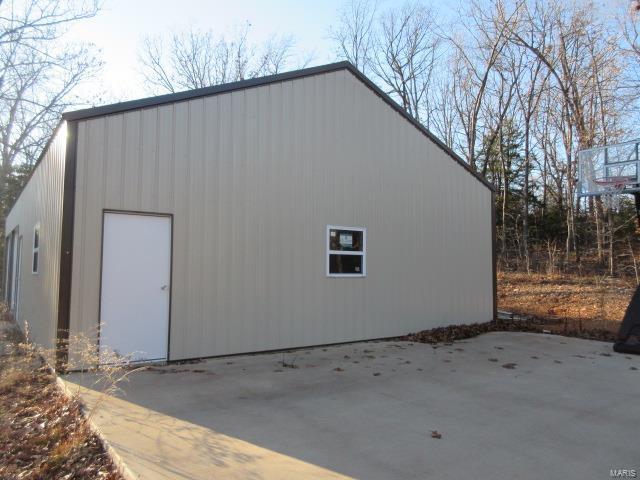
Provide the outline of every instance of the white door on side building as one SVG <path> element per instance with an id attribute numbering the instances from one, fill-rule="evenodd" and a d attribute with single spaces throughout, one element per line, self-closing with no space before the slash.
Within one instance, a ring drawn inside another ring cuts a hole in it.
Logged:
<path id="1" fill-rule="evenodd" d="M 105 212 L 103 222 L 103 243 L 99 342 L 103 363 L 111 361 L 107 352 L 111 351 L 123 356 L 128 356 L 135 361 L 167 360 L 168 345 L 170 297 L 172 219 L 168 216 L 152 215 L 121 212 Z"/>

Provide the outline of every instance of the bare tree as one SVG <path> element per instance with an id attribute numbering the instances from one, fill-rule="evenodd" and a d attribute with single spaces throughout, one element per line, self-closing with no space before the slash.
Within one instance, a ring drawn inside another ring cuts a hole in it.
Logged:
<path id="1" fill-rule="evenodd" d="M 433 96 L 432 101 L 433 109 L 430 116 L 431 119 L 430 126 L 438 137 L 450 148 L 454 149 L 457 136 L 457 130 L 458 120 L 453 103 L 453 88 L 449 79 L 440 79 L 435 85 L 435 87 L 429 94 Z"/>
<path id="2" fill-rule="evenodd" d="M 557 99 L 557 92 L 548 86 L 541 91 L 540 107 L 534 113 L 535 119 L 533 123 L 534 129 L 534 134 L 540 157 L 542 157 L 542 166 L 538 162 L 538 167 L 542 175 L 542 204 L 545 211 L 551 203 L 561 212 L 565 210 L 564 186 L 566 182 L 566 168 L 564 159 L 560 151 L 562 142 L 560 138 L 562 129 L 564 128 Z"/>
<path id="3" fill-rule="evenodd" d="M 335 43 L 337 56 L 350 62 L 363 73 L 367 73 L 369 67 L 374 46 L 375 26 L 377 3 L 372 0 L 350 0 L 339 9 L 338 22 L 336 26 L 329 29 L 329 38 Z"/>
<path id="4" fill-rule="evenodd" d="M 80 102 L 73 95 L 75 88 L 98 70 L 100 64 L 93 55 L 91 46 L 75 45 L 64 42 L 64 35 L 70 25 L 96 15 L 99 6 L 97 1 L 28 0 L 22 1 L 0 1 L 0 233 L 4 238 L 5 220 L 8 209 L 32 170 L 36 161 L 64 110 Z"/>
<path id="5" fill-rule="evenodd" d="M 433 110 L 433 97 L 427 94 L 433 83 L 434 71 L 441 51 L 442 37 L 436 33 L 437 18 L 433 10 L 418 2 L 409 2 L 397 7 L 392 7 L 377 16 L 377 2 L 365 0 L 349 0 L 340 11 L 338 25 L 330 30 L 330 37 L 334 43 L 339 57 L 348 60 L 361 71 L 370 74 L 380 87 L 393 97 L 409 114 L 429 127 L 430 114 Z"/>
<path id="6" fill-rule="evenodd" d="M 618 21 L 622 35 L 622 51 L 628 60 L 628 67 L 623 72 L 625 81 L 621 87 L 630 101 L 637 102 L 640 98 L 640 0 L 633 0 L 622 9 L 618 16 Z M 635 109 L 639 108 L 636 104 Z"/>
<path id="7" fill-rule="evenodd" d="M 529 271 L 531 241 L 530 217 L 536 221 L 535 236 L 541 235 L 541 219 L 551 242 L 565 241 L 565 263 L 573 255 L 580 262 L 578 231 L 591 235 L 587 221 L 595 221 L 600 257 L 604 255 L 604 238 L 609 227 L 609 252 L 613 251 L 613 226 L 605 226 L 602 212 L 600 199 L 585 203 L 577 197 L 577 151 L 618 140 L 635 128 L 640 87 L 640 0 L 635 0 L 620 18 L 622 28 L 616 31 L 600 5 L 587 0 L 564 2 L 560 0 L 497 0 L 489 3 L 476 0 L 467 3 L 462 20 L 445 27 L 436 19 L 432 11 L 418 0 L 377 13 L 376 5 L 365 0 L 346 0 L 337 29 L 331 32 L 339 56 L 348 59 L 364 70 L 409 113 L 437 134 L 466 160 L 473 169 L 490 177 L 500 192 L 503 250 L 507 249 L 506 238 L 517 251 L 517 261 Z M 632 102 L 637 110 L 629 115 Z M 581 213 L 583 203 L 589 210 Z M 514 146 L 513 138 L 522 143 Z"/>
<path id="8" fill-rule="evenodd" d="M 464 134 L 464 144 L 461 149 L 471 168 L 477 171 L 477 162 L 476 153 L 478 140 L 480 136 L 480 128 L 481 112 L 495 67 L 500 60 L 508 41 L 507 34 L 511 20 L 504 13 L 500 3 L 490 12 L 485 12 L 485 6 L 474 0 L 470 5 L 464 26 L 465 33 L 464 37 L 450 36 L 449 40 L 454 47 L 454 68 L 453 72 L 454 84 L 454 102 Z M 500 15 L 505 20 L 499 23 L 495 21 L 495 15 Z M 508 108 L 508 103 L 502 106 Z"/>
<path id="9" fill-rule="evenodd" d="M 617 42 L 607 38 L 606 29 L 603 24 L 595 19 L 593 6 L 589 4 L 567 4 L 558 0 L 543 1 L 537 0 L 531 2 L 519 1 L 514 8 L 517 18 L 516 23 L 503 17 L 500 22 L 507 28 L 510 41 L 535 55 L 547 71 L 559 93 L 558 101 L 562 103 L 561 113 L 565 129 L 562 136 L 566 159 L 567 236 L 565 258 L 569 258 L 570 251 L 574 251 L 578 261 L 575 221 L 579 206 L 575 196 L 577 166 L 576 151 L 594 146 L 598 138 L 598 122 L 593 122 L 591 114 L 594 95 L 605 68 L 603 58 L 612 58 L 607 55 L 600 55 L 593 50 L 595 42 L 598 51 L 602 52 Z M 599 57 L 597 69 L 592 61 Z"/>
<path id="10" fill-rule="evenodd" d="M 524 148 L 524 174 L 523 197 L 522 228 L 522 244 L 525 261 L 526 272 L 530 274 L 529 231 L 530 183 L 532 147 L 531 143 L 533 122 L 545 87 L 550 73 L 544 73 L 541 60 L 537 57 L 529 58 L 529 62 L 525 71 L 525 78 L 523 82 L 519 84 L 517 90 L 518 105 L 523 120 Z"/>
<path id="11" fill-rule="evenodd" d="M 507 47 L 494 67 L 493 72 L 486 87 L 486 101 L 480 103 L 480 109 L 477 126 L 478 133 L 483 134 L 484 150 L 491 149 L 501 133 L 503 124 L 508 117 L 512 124 L 516 116 L 513 103 L 517 90 L 517 86 L 523 73 L 523 57 L 512 49 Z M 486 156 L 480 170 L 483 175 L 487 174 Z"/>
<path id="12" fill-rule="evenodd" d="M 63 111 L 80 102 L 72 96 L 74 89 L 82 82 L 93 75 L 100 65 L 93 53 L 91 46 L 64 43 L 64 35 L 71 24 L 92 17 L 97 13 L 99 4 L 95 1 L 28 0 L 24 1 L 4 1 L 0 3 L 0 197 L 4 212 L 12 198 L 6 198 L 7 181 L 17 163 L 33 165 Z"/>
<path id="13" fill-rule="evenodd" d="M 399 8 L 390 9 L 381 16 L 379 31 L 375 39 L 375 53 L 372 57 L 371 64 L 372 70 L 385 90 L 398 99 L 401 106 L 417 120 L 429 127 L 430 98 L 427 94 L 432 84 L 433 75 L 441 44 L 441 38 L 436 32 L 436 16 L 432 10 L 419 3 L 408 3 Z"/>
<path id="14" fill-rule="evenodd" d="M 231 36 L 221 36 L 216 38 L 212 31 L 190 31 L 174 34 L 168 42 L 162 37 L 146 38 L 139 53 L 142 74 L 152 91 L 176 92 L 182 90 L 194 89 L 271 74 L 279 73 L 289 62 L 294 44 L 293 38 L 289 36 L 273 36 L 261 46 L 249 42 L 250 25 L 248 24 L 234 32 Z"/>

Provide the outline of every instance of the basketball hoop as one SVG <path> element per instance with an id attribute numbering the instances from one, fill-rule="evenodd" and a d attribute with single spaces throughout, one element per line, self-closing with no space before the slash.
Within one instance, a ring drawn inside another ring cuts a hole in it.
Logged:
<path id="1" fill-rule="evenodd" d="M 603 202 L 608 209 L 618 209 L 619 205 L 620 195 L 628 184 L 637 182 L 634 176 L 611 176 L 595 179 L 592 181 L 603 188 L 601 195 Z"/>

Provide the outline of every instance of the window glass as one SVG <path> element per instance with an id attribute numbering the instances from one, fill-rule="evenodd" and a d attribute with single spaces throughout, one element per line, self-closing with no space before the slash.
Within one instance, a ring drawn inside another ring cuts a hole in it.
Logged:
<path id="1" fill-rule="evenodd" d="M 366 274 L 366 230 L 362 227 L 347 227 L 327 226 L 327 250 L 326 254 L 327 276 L 345 276 L 364 277 Z"/>
<path id="2" fill-rule="evenodd" d="M 330 254 L 329 263 L 329 274 L 352 274 L 359 275 L 363 273 L 362 266 L 363 257 L 360 255 L 350 255 Z"/>
<path id="3" fill-rule="evenodd" d="M 330 235 L 329 241 L 331 251 L 363 251 L 363 231 L 350 230 L 330 229 L 329 235 Z"/>
<path id="4" fill-rule="evenodd" d="M 40 271 L 38 270 L 39 266 L 39 230 L 40 226 L 36 225 L 34 228 L 33 238 L 32 261 L 32 273 L 36 274 Z"/>

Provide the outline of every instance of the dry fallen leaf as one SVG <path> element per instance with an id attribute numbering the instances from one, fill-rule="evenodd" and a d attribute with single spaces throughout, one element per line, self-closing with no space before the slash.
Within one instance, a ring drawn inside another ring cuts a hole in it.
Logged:
<path id="1" fill-rule="evenodd" d="M 432 430 L 431 433 L 431 437 L 437 439 L 441 439 L 443 435 L 436 430 Z"/>

